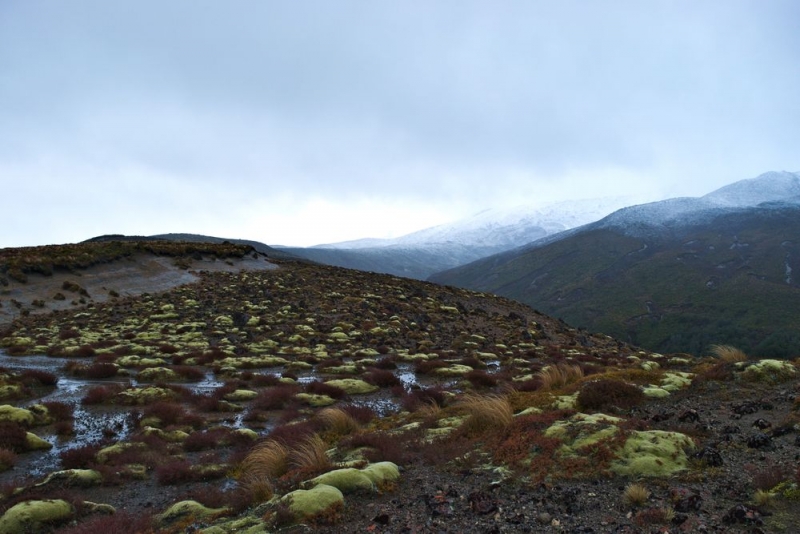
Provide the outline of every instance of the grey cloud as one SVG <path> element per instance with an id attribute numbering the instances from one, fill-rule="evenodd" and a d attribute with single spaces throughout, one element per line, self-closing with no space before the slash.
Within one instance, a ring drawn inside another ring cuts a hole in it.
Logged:
<path id="1" fill-rule="evenodd" d="M 88 165 L 105 170 L 111 188 L 120 168 L 138 167 L 191 183 L 247 188 L 253 196 L 308 190 L 341 198 L 361 194 L 414 199 L 473 195 L 477 206 L 493 188 L 518 188 L 521 175 L 555 184 L 567 173 L 620 168 L 649 177 L 692 185 L 708 179 L 709 188 L 775 168 L 798 170 L 797 52 L 800 39 L 793 26 L 800 12 L 795 1 L 507 2 L 230 1 L 8 1 L 0 3 L 0 100 L 0 163 L 29 166 L 46 156 L 66 165 Z"/>

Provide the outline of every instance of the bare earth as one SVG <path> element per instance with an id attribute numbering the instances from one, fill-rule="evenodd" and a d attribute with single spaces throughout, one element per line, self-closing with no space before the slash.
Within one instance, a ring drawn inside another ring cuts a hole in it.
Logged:
<path id="1" fill-rule="evenodd" d="M 20 283 L 12 279 L 7 287 L 0 287 L 0 328 L 9 324 L 26 310 L 33 314 L 46 313 L 54 310 L 77 309 L 91 303 L 102 303 L 108 301 L 113 291 L 122 297 L 160 292 L 198 281 L 197 273 L 201 271 L 218 272 L 237 272 L 241 270 L 261 271 L 278 267 L 262 256 L 255 258 L 247 256 L 234 262 L 215 259 L 194 260 L 188 270 L 175 265 L 175 258 L 145 254 L 138 254 L 129 258 L 95 266 L 76 272 L 59 272 L 49 276 L 31 274 L 27 283 Z M 87 296 L 63 289 L 65 282 L 73 282 L 86 290 Z M 53 299 L 58 292 L 67 297 L 63 300 Z M 33 305 L 36 300 L 43 302 L 43 306 Z"/>

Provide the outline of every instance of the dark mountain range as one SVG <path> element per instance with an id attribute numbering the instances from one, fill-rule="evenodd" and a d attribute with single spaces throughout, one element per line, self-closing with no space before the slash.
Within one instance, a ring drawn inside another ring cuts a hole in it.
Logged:
<path id="1" fill-rule="evenodd" d="M 768 173 L 755 179 L 738 182 L 700 198 L 683 198 L 624 208 L 599 221 L 523 247 L 432 276 L 431 281 L 499 294 L 525 303 L 574 325 L 602 332 L 656 351 L 703 353 L 710 344 L 729 343 L 757 354 L 789 356 L 800 353 L 800 316 L 795 312 L 800 294 L 796 273 L 800 267 L 800 175 L 793 173 Z"/>
<path id="2" fill-rule="evenodd" d="M 393 239 L 364 239 L 305 248 L 293 247 L 277 247 L 286 252 L 320 263 L 366 271 L 392 274 L 409 278 L 424 279 L 436 272 L 462 265 L 597 220 L 623 206 L 633 203 L 631 197 L 613 197 L 562 202 L 539 207 L 523 206 L 507 209 L 489 209 L 467 218 L 450 223 L 425 229 Z"/>

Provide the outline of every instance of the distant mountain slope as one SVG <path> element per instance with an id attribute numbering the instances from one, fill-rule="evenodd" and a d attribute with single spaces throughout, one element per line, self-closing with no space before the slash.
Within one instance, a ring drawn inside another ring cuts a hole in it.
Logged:
<path id="1" fill-rule="evenodd" d="M 430 281 L 490 292 L 514 298 L 575 325 L 602 332 L 654 350 L 700 353 L 713 343 L 732 343 L 757 354 L 790 356 L 800 353 L 800 316 L 794 312 L 800 297 L 797 275 L 800 264 L 800 206 L 797 195 L 800 175 L 793 173 L 771 173 L 737 183 L 697 199 L 676 199 L 622 209 L 602 220 L 531 246 L 491 257 L 430 277 Z"/>
<path id="2" fill-rule="evenodd" d="M 564 202 L 537 208 L 526 206 L 505 210 L 486 210 L 466 219 L 426 229 L 394 239 L 365 239 L 305 248 L 279 247 L 283 251 L 321 263 L 368 271 L 387 273 L 411 278 L 424 279 L 433 273 L 471 262 L 481 258 L 517 247 L 556 233 L 597 220 L 616 209 L 634 202 L 629 196 Z"/>
<path id="3" fill-rule="evenodd" d="M 220 243 L 227 242 L 235 244 L 248 245 L 253 247 L 256 251 L 266 255 L 267 257 L 275 259 L 287 259 L 294 260 L 303 259 L 289 253 L 274 247 L 269 246 L 261 242 L 250 240 L 241 239 L 223 238 L 196 234 L 176 233 L 170 233 L 144 237 L 136 236 L 118 236 L 116 235 L 93 238 L 93 240 L 110 239 L 118 239 L 135 240 L 152 239 L 172 241 L 182 241 L 202 243 Z"/>

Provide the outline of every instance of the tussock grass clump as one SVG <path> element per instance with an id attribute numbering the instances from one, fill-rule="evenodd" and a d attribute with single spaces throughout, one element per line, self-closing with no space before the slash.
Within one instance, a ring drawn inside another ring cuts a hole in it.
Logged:
<path id="1" fill-rule="evenodd" d="M 502 429 L 508 427 L 513 421 L 513 410 L 511 405 L 505 397 L 491 395 L 487 396 L 468 394 L 463 398 L 459 404 L 467 413 L 469 417 L 464 424 L 464 429 L 467 433 L 474 434 L 476 433 L 481 434 L 493 430 Z"/>
<path id="2" fill-rule="evenodd" d="M 338 435 L 347 435 L 359 429 L 359 423 L 348 413 L 342 409 L 338 408 L 325 408 L 318 412 L 316 415 L 325 428 L 333 432 Z"/>
<path id="3" fill-rule="evenodd" d="M 730 345 L 712 345 L 710 348 L 711 353 L 722 361 L 729 363 L 734 363 L 746 361 L 748 357 L 743 351 Z"/>
<path id="4" fill-rule="evenodd" d="M 279 442 L 272 440 L 266 440 L 254 446 L 242 462 L 241 467 L 242 476 L 240 482 L 244 479 L 247 485 L 252 483 L 256 480 L 262 479 L 266 480 L 279 477 L 286 473 L 289 467 L 289 452 L 287 448 Z"/>
<path id="5" fill-rule="evenodd" d="M 327 452 L 328 447 L 326 442 L 316 434 L 313 434 L 293 450 L 289 454 L 289 462 L 291 466 L 304 472 L 323 472 L 331 468 L 332 464 Z"/>
<path id="6" fill-rule="evenodd" d="M 548 390 L 557 389 L 575 382 L 584 376 L 583 370 L 580 366 L 561 363 L 555 365 L 549 365 L 535 374 L 541 383 L 541 389 Z"/>
<path id="7" fill-rule="evenodd" d="M 631 483 L 626 486 L 623 494 L 623 498 L 626 504 L 633 506 L 642 506 L 649 498 L 651 494 L 649 490 L 644 485 L 637 483 Z"/>

